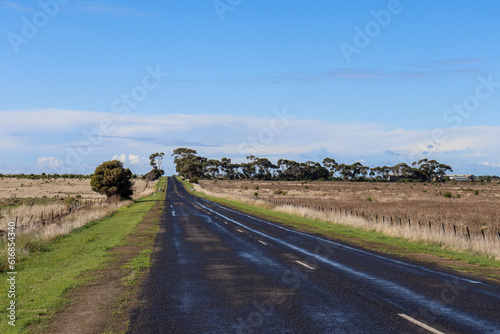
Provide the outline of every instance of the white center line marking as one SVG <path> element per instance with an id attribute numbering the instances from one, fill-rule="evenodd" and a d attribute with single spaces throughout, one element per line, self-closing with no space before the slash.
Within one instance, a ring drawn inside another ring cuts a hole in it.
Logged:
<path id="1" fill-rule="evenodd" d="M 429 326 L 416 320 L 412 318 L 407 315 L 403 314 L 397 314 L 401 317 L 423 328 L 433 333 L 438 334 L 444 334 L 444 333 Z"/>
<path id="2" fill-rule="evenodd" d="M 259 240 L 258 240 L 261 244 L 265 245 L 269 245 L 263 241 Z"/>
<path id="3" fill-rule="evenodd" d="M 239 229 L 237 229 L 237 231 L 243 233 L 241 232 L 245 232 L 243 230 Z"/>
<path id="4" fill-rule="evenodd" d="M 314 267 L 310 266 L 307 264 L 297 260 L 298 261 L 294 261 L 297 263 L 307 268 L 312 270 L 315 269 Z"/>

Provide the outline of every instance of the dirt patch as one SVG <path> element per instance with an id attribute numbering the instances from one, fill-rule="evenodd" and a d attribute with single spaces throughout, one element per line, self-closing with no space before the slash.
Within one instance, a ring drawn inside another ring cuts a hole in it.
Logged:
<path id="1" fill-rule="evenodd" d="M 65 297 L 71 301 L 67 306 L 53 317 L 48 324 L 42 325 L 44 327 L 34 326 L 28 331 L 33 333 L 72 334 L 123 333 L 128 329 L 129 311 L 133 309 L 135 300 L 141 283 L 150 268 L 144 269 L 137 273 L 132 273 L 132 269 L 124 268 L 124 265 L 137 256 L 142 250 L 151 249 L 156 235 L 155 231 L 159 223 L 164 202 L 159 200 L 146 215 L 143 220 L 127 238 L 124 245 L 112 250 L 113 260 L 106 264 L 106 268 L 90 272 L 85 275 L 89 283 L 72 290 Z M 136 276 L 131 284 L 127 284 L 125 279 L 132 274 Z"/>

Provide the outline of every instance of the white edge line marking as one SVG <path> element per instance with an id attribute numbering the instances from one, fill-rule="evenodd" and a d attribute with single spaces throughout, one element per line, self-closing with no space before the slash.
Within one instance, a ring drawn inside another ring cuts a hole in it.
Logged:
<path id="1" fill-rule="evenodd" d="M 307 264 L 297 260 L 295 262 L 309 269 L 314 270 L 315 268 Z"/>
<path id="2" fill-rule="evenodd" d="M 318 240 L 343 248 L 351 250 L 356 252 L 365 254 L 387 261 L 399 264 L 404 266 L 438 274 L 442 276 L 453 278 L 458 280 L 474 284 L 485 285 L 485 283 L 464 278 L 459 276 L 448 274 L 424 267 L 404 262 L 379 255 L 343 244 L 330 240 L 322 238 L 302 232 L 290 229 L 262 219 L 254 217 L 244 213 L 236 211 L 213 202 L 206 200 L 206 201 L 228 211 L 230 211 L 257 221 L 259 221 L 271 226 L 294 233 L 300 235 L 306 236 L 310 238 Z M 201 206 L 207 209 L 212 212 L 215 212 L 202 205 Z M 223 216 L 221 213 L 216 213 L 218 214 Z"/>
<path id="3" fill-rule="evenodd" d="M 444 334 L 444 333 L 429 326 L 410 317 L 405 314 L 399 314 L 397 315 L 421 327 L 433 333 L 438 334 Z"/>
<path id="4" fill-rule="evenodd" d="M 267 235 L 264 233 L 249 227 L 237 221 L 227 217 L 220 213 L 204 206 L 200 204 L 205 209 L 259 235 L 277 242 L 287 247 L 312 257 L 339 270 L 360 278 L 377 281 L 380 287 L 393 293 L 405 294 L 409 298 L 420 305 L 424 303 L 432 309 L 434 309 L 448 318 L 453 318 L 454 320 L 461 319 L 460 323 L 467 323 L 470 327 L 472 322 L 482 328 L 494 328 L 490 325 L 484 326 L 482 320 L 477 320 L 472 316 L 459 312 L 458 318 L 456 311 L 437 302 L 421 295 L 395 283 L 383 279 L 377 278 L 371 275 L 356 270 L 325 257 L 319 255 L 306 250 L 278 238 Z M 295 233 L 308 236 L 318 240 L 325 240 L 318 237 L 311 236 L 301 232 L 295 232 Z M 271 223 L 243 214 L 239 213 L 240 215 L 247 216 L 270 225 Z M 275 225 L 277 227 L 287 230 L 288 229 Z M 237 212 L 228 208 L 228 211 Z M 216 206 L 221 207 L 220 205 L 215 204 Z M 288 230 L 293 232 L 293 230 Z"/>
<path id="5" fill-rule="evenodd" d="M 263 241 L 259 240 L 258 240 L 261 244 L 265 245 L 269 245 Z"/>

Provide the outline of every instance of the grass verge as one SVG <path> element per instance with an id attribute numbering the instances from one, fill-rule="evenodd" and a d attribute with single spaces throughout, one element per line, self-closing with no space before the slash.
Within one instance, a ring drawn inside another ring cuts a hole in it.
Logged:
<path id="1" fill-rule="evenodd" d="M 195 195 L 257 217 L 276 222 L 301 231 L 357 245 L 361 247 L 392 255 L 401 256 L 415 260 L 429 262 L 455 270 L 481 276 L 500 282 L 500 261 L 481 255 L 470 253 L 463 253 L 443 248 L 441 244 L 431 244 L 420 242 L 414 242 L 401 238 L 392 237 L 376 232 L 357 229 L 352 227 L 334 224 L 324 221 L 305 218 L 289 214 L 274 211 L 233 200 L 222 199 L 191 190 L 193 186 L 185 180 L 181 180 L 185 188 L 190 192 Z"/>
<path id="2" fill-rule="evenodd" d="M 25 333 L 29 325 L 30 332 L 44 332 L 44 323 L 72 300 L 66 297 L 68 292 L 73 288 L 90 283 L 98 278 L 90 273 L 107 267 L 115 259 L 112 250 L 127 243 L 127 238 L 144 219 L 145 215 L 151 210 L 154 205 L 164 199 L 164 194 L 155 196 L 151 195 L 140 199 L 126 207 L 122 207 L 105 218 L 94 221 L 74 231 L 69 235 L 58 237 L 46 247 L 45 251 L 28 258 L 16 265 L 16 276 L 15 295 L 16 316 L 15 327 L 8 324 L 8 318 L 3 315 L 0 325 L 0 333 Z M 11 301 L 7 294 L 8 288 L 8 272 L 0 273 L 0 284 L 2 293 L 0 297 L 0 305 L 4 311 Z M 149 263 L 143 257 L 148 256 L 147 252 L 142 252 L 130 262 L 129 275 L 133 275 Z M 152 238 L 142 243 L 152 244 Z"/>

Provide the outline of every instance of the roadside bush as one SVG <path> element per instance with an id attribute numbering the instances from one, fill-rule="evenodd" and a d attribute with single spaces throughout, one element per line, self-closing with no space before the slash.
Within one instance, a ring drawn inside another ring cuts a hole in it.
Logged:
<path id="1" fill-rule="evenodd" d="M 69 197 L 64 200 L 65 205 L 68 207 L 68 208 L 77 202 L 79 201 L 75 198 L 73 197 Z"/>
<path id="2" fill-rule="evenodd" d="M 189 183 L 196 184 L 198 184 L 199 179 L 198 177 L 194 177 L 194 178 L 189 179 Z"/>
<path id="3" fill-rule="evenodd" d="M 286 195 L 287 193 L 286 191 L 282 190 L 275 190 L 274 193 L 276 195 Z"/>
<path id="4" fill-rule="evenodd" d="M 446 192 L 442 195 L 447 198 L 452 198 L 452 196 L 451 192 Z"/>
<path id="5" fill-rule="evenodd" d="M 133 193 L 131 180 L 132 174 L 129 168 L 123 169 L 123 163 L 117 160 L 111 160 L 103 163 L 95 169 L 94 175 L 91 178 L 91 184 L 92 190 L 101 194 L 106 195 L 108 199 L 116 195 L 117 195 L 123 200 L 130 199 Z"/>

